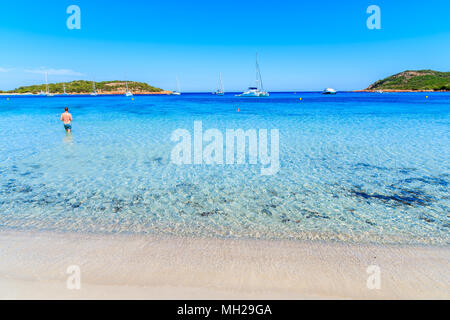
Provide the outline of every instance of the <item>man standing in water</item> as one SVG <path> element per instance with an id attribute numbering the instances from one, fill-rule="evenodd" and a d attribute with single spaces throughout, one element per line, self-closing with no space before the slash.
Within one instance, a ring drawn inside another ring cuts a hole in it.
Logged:
<path id="1" fill-rule="evenodd" d="M 72 116 L 68 111 L 68 107 L 65 107 L 65 112 L 61 114 L 61 118 L 60 120 L 64 122 L 64 127 L 67 133 L 71 133 L 71 128 Z"/>

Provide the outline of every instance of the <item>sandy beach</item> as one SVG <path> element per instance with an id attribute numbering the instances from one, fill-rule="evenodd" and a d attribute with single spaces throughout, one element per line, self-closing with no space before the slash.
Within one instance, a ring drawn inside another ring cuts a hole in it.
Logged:
<path id="1" fill-rule="evenodd" d="M 248 240 L 184 238 L 126 235 L 91 235 L 71 233 L 0 231 L 0 299 L 389 299 L 450 299 L 450 251 L 448 247 L 359 245 L 350 244 L 291 241 Z M 80 266 L 81 275 L 81 290 L 69 290 L 66 286 L 68 275 L 65 270 L 72 265 Z M 367 268 L 370 264 L 380 266 L 381 289 L 367 289 Z"/>

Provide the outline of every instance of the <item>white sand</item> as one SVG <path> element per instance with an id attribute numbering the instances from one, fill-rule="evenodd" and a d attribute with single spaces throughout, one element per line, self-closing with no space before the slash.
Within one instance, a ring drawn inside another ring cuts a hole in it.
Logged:
<path id="1" fill-rule="evenodd" d="M 387 298 L 424 299 L 429 298 L 450 299 L 450 247 L 384 246 L 288 241 L 235 240 L 168 238 L 147 236 L 91 235 L 0 231 L 0 299 L 7 299 L 91 299 L 95 298 L 106 299 L 293 299 L 338 298 L 383 299 Z M 81 270 L 81 290 L 68 290 L 66 286 L 66 268 L 71 265 L 78 265 Z M 369 290 L 366 284 L 368 276 L 365 269 L 370 265 L 379 265 L 381 272 L 381 289 Z"/>

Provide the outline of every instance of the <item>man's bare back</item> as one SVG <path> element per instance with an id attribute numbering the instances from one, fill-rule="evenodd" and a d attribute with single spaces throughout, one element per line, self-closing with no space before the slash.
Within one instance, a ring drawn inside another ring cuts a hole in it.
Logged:
<path id="1" fill-rule="evenodd" d="M 66 132 L 70 133 L 71 131 L 71 122 L 73 121 L 72 116 L 68 111 L 68 109 L 66 106 L 65 111 L 65 112 L 61 114 L 61 116 L 60 120 L 64 122 L 64 127 L 66 131 Z"/>

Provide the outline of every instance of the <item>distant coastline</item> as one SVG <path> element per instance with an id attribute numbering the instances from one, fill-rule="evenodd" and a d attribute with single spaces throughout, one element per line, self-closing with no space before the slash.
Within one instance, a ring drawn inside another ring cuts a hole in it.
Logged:
<path id="1" fill-rule="evenodd" d="M 361 90 L 354 90 L 350 92 L 362 92 L 375 93 L 380 90 L 384 92 L 397 93 L 405 93 L 424 92 L 450 92 L 449 90 L 421 90 L 403 89 L 365 89 Z"/>
<path id="2" fill-rule="evenodd" d="M 170 94 L 173 92 L 156 87 L 155 87 L 143 82 L 117 80 L 111 81 L 104 81 L 100 82 L 81 80 L 75 80 L 77 81 L 54 83 L 48 83 L 28 86 L 24 86 L 8 91 L 0 91 L 1 95 L 64 95 L 89 95 L 93 93 L 97 95 L 119 95 L 123 94 L 128 90 L 136 95 L 159 94 Z"/>
<path id="3" fill-rule="evenodd" d="M 135 95 L 169 95 L 174 93 L 169 90 L 165 90 L 155 87 L 143 82 L 117 80 L 100 82 L 81 80 L 76 81 L 25 86 L 20 87 L 12 90 L 4 91 L 0 90 L 0 96 L 13 95 L 27 96 L 46 95 L 91 95 L 94 91 L 96 95 L 123 95 L 128 89 Z M 339 92 L 359 92 L 378 93 L 383 92 L 400 93 L 404 92 L 408 93 L 413 92 L 450 92 L 450 72 L 443 72 L 431 70 L 406 70 L 373 83 L 365 89 L 353 90 L 343 90 Z"/>
<path id="4" fill-rule="evenodd" d="M 134 95 L 168 95 L 172 94 L 172 91 L 164 90 L 163 91 L 155 92 L 145 91 L 137 92 L 133 92 Z M 6 92 L 2 92 L 1 91 L 0 96 L 41 96 L 37 93 L 16 93 Z M 97 95 L 99 96 L 116 95 L 123 95 L 125 91 L 113 91 L 107 92 L 97 91 Z M 90 92 L 84 92 L 80 93 L 67 93 L 66 96 L 81 96 L 90 95 Z M 58 96 L 65 96 L 61 93 L 56 93 L 53 95 Z"/>

